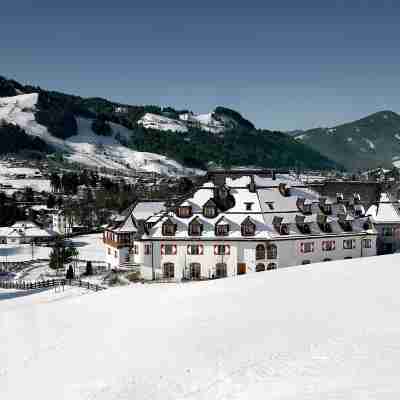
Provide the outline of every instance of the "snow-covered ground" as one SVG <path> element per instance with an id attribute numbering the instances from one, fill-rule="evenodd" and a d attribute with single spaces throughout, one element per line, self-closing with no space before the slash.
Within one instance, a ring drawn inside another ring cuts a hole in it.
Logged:
<path id="1" fill-rule="evenodd" d="M 162 131 L 169 131 L 182 133 L 188 131 L 188 129 L 184 123 L 180 121 L 170 118 L 150 113 L 146 113 L 138 122 L 138 124 L 146 128 L 150 129 L 154 129 Z"/>
<path id="2" fill-rule="evenodd" d="M 148 285 L 139 284 L 60 300 L 50 292 L 0 301 L 0 391 L 7 400 L 26 398 L 51 399 L 163 399 L 280 399 L 312 400 L 331 399 L 398 399 L 400 395 L 398 372 L 400 368 L 400 327 L 399 254 L 318 264 L 265 272 L 215 281 L 183 284 Z"/>
<path id="3" fill-rule="evenodd" d="M 0 189 L 10 195 L 17 190 L 23 189 L 26 187 L 30 187 L 34 190 L 39 192 L 44 191 L 51 192 L 50 181 L 51 180 L 39 178 L 33 179 L 33 177 L 39 175 L 40 171 L 36 169 L 32 168 L 14 167 L 9 163 L 5 161 L 0 161 L 0 184 L 5 185 L 11 185 L 14 189 Z M 23 179 L 12 179 L 17 174 L 25 174 L 27 178 Z"/>
<path id="4" fill-rule="evenodd" d="M 54 137 L 48 131 L 46 127 L 36 123 L 34 113 L 38 99 L 38 94 L 34 93 L 5 98 L 0 98 L 0 120 L 20 126 L 28 134 L 39 137 L 48 143 L 66 154 L 70 160 L 90 166 L 105 167 L 112 169 L 126 170 L 130 167 L 137 170 L 155 172 L 168 175 L 185 175 L 200 172 L 185 168 L 175 161 L 161 155 L 151 153 L 139 152 L 130 149 L 121 144 L 119 137 L 124 140 L 129 139 L 130 131 L 121 125 L 111 123 L 113 134 L 109 137 L 96 135 L 91 129 L 91 120 L 78 117 L 78 134 L 65 140 Z"/>

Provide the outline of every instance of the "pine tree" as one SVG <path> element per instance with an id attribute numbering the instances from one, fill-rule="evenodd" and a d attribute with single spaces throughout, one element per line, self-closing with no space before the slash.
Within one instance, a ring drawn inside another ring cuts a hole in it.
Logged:
<path id="1" fill-rule="evenodd" d="M 92 263 L 91 261 L 87 261 L 86 268 L 86 270 L 85 275 L 89 276 L 93 275 L 93 270 Z"/>

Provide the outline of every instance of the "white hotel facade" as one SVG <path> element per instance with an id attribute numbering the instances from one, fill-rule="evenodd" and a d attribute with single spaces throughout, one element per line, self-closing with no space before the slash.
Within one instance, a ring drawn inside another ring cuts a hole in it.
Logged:
<path id="1" fill-rule="evenodd" d="M 219 175 L 196 190 L 191 196 L 169 211 L 160 212 L 147 219 L 141 227 L 134 223 L 135 229 L 131 234 L 130 262 L 140 267 L 142 279 L 202 279 L 217 278 L 317 262 L 371 256 L 376 255 L 376 232 L 364 209 L 359 195 L 355 192 L 351 199 L 344 199 L 340 193 L 333 199 L 322 197 L 302 184 L 286 177 L 247 174 L 232 178 Z M 126 220 L 135 221 L 134 213 Z"/>

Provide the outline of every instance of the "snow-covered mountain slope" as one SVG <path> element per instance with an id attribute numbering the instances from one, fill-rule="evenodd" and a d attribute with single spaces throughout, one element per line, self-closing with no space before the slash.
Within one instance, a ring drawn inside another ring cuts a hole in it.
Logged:
<path id="1" fill-rule="evenodd" d="M 205 114 L 195 114 L 191 112 L 179 114 L 179 119 L 175 119 L 150 113 L 146 113 L 137 123 L 145 127 L 161 131 L 169 131 L 181 133 L 187 132 L 189 128 L 195 128 L 214 133 L 222 133 L 225 131 L 239 126 L 238 121 L 228 115 L 222 113 L 218 114 L 214 112 Z"/>
<path id="2" fill-rule="evenodd" d="M 215 133 L 220 133 L 226 130 L 229 124 L 224 124 L 222 120 L 217 119 L 213 113 L 203 114 L 198 115 L 191 113 L 186 113 L 179 116 L 182 121 L 184 121 L 190 125 L 198 128 L 207 131 Z"/>
<path id="3" fill-rule="evenodd" d="M 149 129 L 153 129 L 163 131 L 170 131 L 182 133 L 189 131 L 185 124 L 181 122 L 174 119 L 150 113 L 146 113 L 140 120 L 139 118 L 138 124 L 144 127 Z"/>
<path id="4" fill-rule="evenodd" d="M 23 129 L 27 134 L 39 137 L 43 140 L 57 149 L 63 151 L 70 160 L 91 166 L 125 170 L 129 168 L 160 173 L 170 175 L 178 175 L 192 173 L 197 171 L 185 168 L 177 162 L 161 155 L 134 151 L 121 144 L 118 138 L 128 140 L 131 133 L 128 129 L 120 125 L 110 123 L 113 132 L 111 136 L 101 136 L 94 133 L 91 128 L 91 120 L 77 117 L 78 129 L 78 134 L 63 140 L 55 137 L 50 134 L 46 127 L 37 123 L 34 113 L 38 102 L 38 95 L 34 93 L 6 98 L 0 98 L 0 120 L 17 125 Z"/>
<path id="5" fill-rule="evenodd" d="M 400 327 L 399 254 L 326 263 L 265 272 L 215 281 L 180 284 L 137 285 L 81 295 L 66 299 L 53 291 L 0 301 L 0 387 L 7 400 L 28 398 L 81 400 L 150 399 L 154 400 L 179 399 L 200 400 L 221 399 L 321 400 L 376 399 L 397 400 L 400 395 L 398 372 L 400 368 Z M 6 296 L 13 296 L 0 290 Z"/>

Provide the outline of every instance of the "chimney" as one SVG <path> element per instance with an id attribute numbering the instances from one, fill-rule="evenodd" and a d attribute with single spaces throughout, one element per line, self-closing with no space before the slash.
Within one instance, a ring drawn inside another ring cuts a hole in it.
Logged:
<path id="1" fill-rule="evenodd" d="M 248 188 L 251 193 L 255 193 L 256 191 L 256 187 L 254 175 L 251 175 L 250 178 L 250 182 L 248 186 Z"/>

